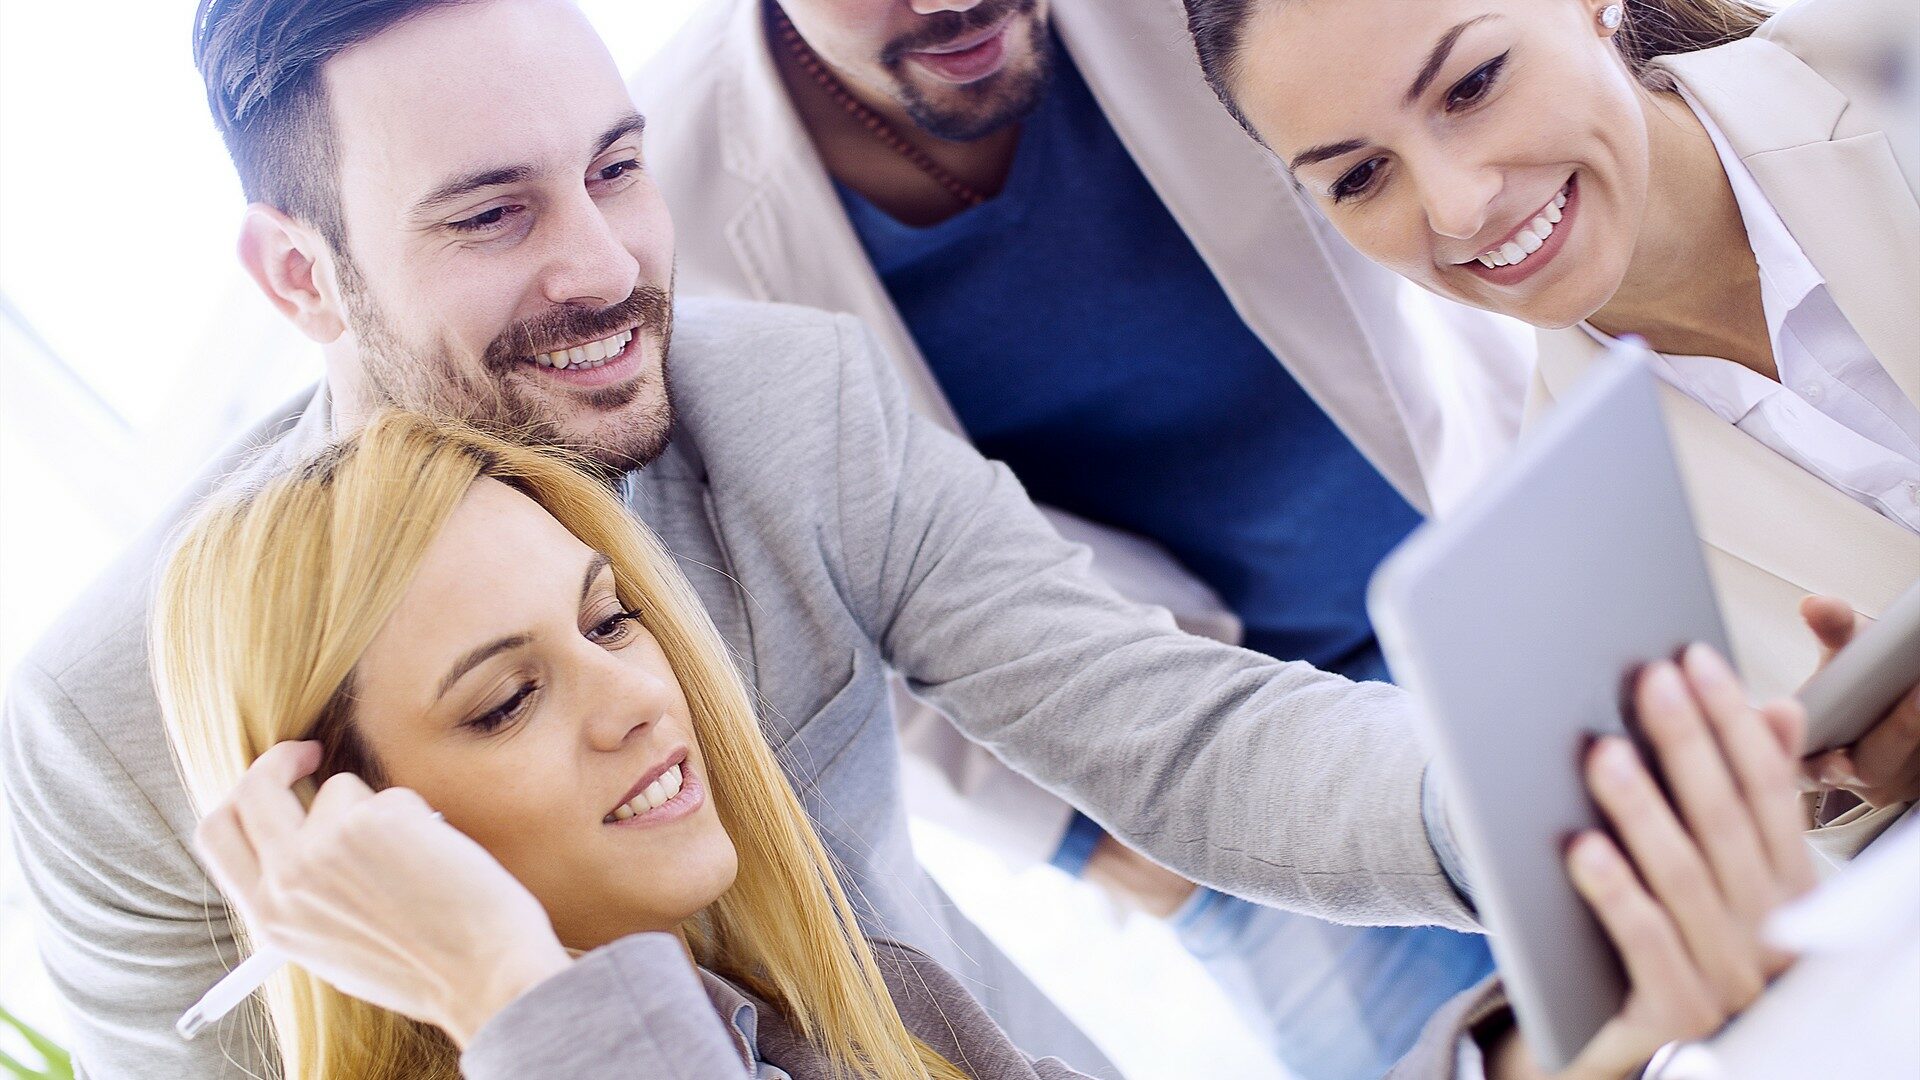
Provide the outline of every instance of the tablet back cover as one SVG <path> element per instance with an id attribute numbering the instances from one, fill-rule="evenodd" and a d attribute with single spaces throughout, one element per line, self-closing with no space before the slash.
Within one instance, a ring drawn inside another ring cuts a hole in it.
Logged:
<path id="1" fill-rule="evenodd" d="M 1633 356 L 1615 356 L 1598 367 L 1521 446 L 1505 467 L 1451 517 L 1418 529 L 1383 565 L 1370 587 L 1369 609 L 1395 678 L 1414 694 L 1447 791 L 1450 819 L 1471 869 L 1475 899 L 1529 1045 L 1548 1070 L 1563 1068 L 1622 1003 L 1625 980 L 1610 943 L 1564 872 L 1563 847 L 1576 831 L 1602 823 L 1580 777 L 1583 752 L 1595 733 L 1621 733 L 1628 678 L 1637 667 L 1700 640 L 1727 654 L 1725 635 L 1661 416 L 1653 375 Z"/>

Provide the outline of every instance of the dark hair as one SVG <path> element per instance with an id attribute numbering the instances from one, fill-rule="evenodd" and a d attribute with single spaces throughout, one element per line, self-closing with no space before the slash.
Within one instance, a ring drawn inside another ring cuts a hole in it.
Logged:
<path id="1" fill-rule="evenodd" d="M 1614 39 L 1629 68 L 1642 83 L 1652 89 L 1671 89 L 1671 82 L 1651 63 L 1659 56 L 1703 50 L 1751 35 L 1773 12 L 1767 6 L 1748 0 L 1620 0 L 1626 16 Z M 1189 28 L 1204 77 L 1224 105 L 1250 134 L 1253 130 L 1234 101 L 1230 89 L 1239 64 L 1246 22 L 1257 8 L 1284 0 L 1184 0 Z"/>
<path id="2" fill-rule="evenodd" d="M 413 16 L 456 0 L 201 0 L 196 16 L 192 55 L 205 84 L 210 108 L 238 172 L 246 198 L 272 206 L 318 229 L 337 254 L 345 257 L 345 230 L 340 208 L 338 155 L 321 71 L 327 60 Z"/>

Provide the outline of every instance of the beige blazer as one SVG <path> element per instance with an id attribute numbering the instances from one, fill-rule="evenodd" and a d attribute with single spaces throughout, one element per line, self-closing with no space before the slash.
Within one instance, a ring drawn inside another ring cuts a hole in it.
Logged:
<path id="1" fill-rule="evenodd" d="M 1200 76 L 1179 0 L 1052 0 L 1055 31 L 1134 160 L 1206 261 L 1247 323 L 1362 452 L 1423 513 L 1457 498 L 1510 444 L 1518 430 L 1532 356 L 1532 335 L 1517 324 L 1431 298 L 1359 256 L 1302 200 L 1280 166 L 1227 115 Z M 859 242 L 775 66 L 761 19 L 761 0 L 712 0 L 631 82 L 636 104 L 647 117 L 648 168 L 666 197 L 676 228 L 679 288 L 685 293 L 790 302 L 856 315 L 873 330 L 906 383 L 916 410 L 958 433 L 958 420 Z M 915 810 L 984 839 L 1017 864 L 1048 855 L 1069 811 L 921 712 L 902 710 Z M 1095 571 L 1131 599 L 1166 607 L 1188 631 L 1236 642 L 1239 623 L 1210 590 L 1150 541 L 1042 507 L 1064 535 L 1092 547 Z"/>
<path id="2" fill-rule="evenodd" d="M 1723 47 L 1660 59 L 1721 128 L 1795 239 L 1825 279 L 1835 301 L 1908 398 L 1920 403 L 1920 180 L 1897 160 L 1880 119 L 1854 104 L 1854 43 L 1869 36 L 1869 7 L 1854 0 L 1805 0 L 1770 20 L 1755 36 Z M 1838 491 L 1670 387 L 1662 387 L 1669 426 L 1740 668 L 1758 694 L 1789 693 L 1812 672 L 1818 648 L 1798 616 L 1797 603 L 1811 592 L 1840 596 L 1871 617 L 1920 576 L 1920 537 Z M 1560 396 L 1602 352 L 1578 327 L 1541 334 L 1541 354 L 1528 415 Z"/>

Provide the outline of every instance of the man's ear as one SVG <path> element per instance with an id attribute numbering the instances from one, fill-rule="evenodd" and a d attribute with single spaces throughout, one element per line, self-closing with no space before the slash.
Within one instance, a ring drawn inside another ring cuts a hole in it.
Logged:
<path id="1" fill-rule="evenodd" d="M 329 344 L 348 330 L 331 265 L 331 251 L 317 232 L 267 204 L 252 203 L 246 211 L 237 248 L 241 263 L 269 301 L 303 333 L 319 344 Z"/>

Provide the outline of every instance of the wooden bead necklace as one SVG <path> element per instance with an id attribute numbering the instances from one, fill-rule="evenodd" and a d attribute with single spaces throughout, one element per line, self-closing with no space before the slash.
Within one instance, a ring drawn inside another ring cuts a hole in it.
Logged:
<path id="1" fill-rule="evenodd" d="M 944 168 L 919 147 L 897 131 L 881 116 L 858 100 L 829 69 L 802 37 L 779 5 L 772 5 L 776 33 L 796 64 L 844 110 L 880 142 L 938 184 L 966 207 L 978 207 L 989 198 Z"/>

